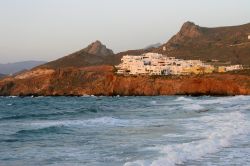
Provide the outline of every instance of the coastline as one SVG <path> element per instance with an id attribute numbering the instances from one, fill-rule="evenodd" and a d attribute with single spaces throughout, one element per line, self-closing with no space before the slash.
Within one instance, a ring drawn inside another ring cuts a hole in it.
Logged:
<path id="1" fill-rule="evenodd" d="M 73 68 L 65 68 L 48 72 L 47 69 L 37 69 L 40 71 L 30 71 L 16 77 L 7 78 L 0 81 L 0 96 L 82 96 L 86 95 L 105 96 L 171 96 L 175 95 L 194 96 L 227 96 L 246 95 L 250 95 L 250 81 L 249 70 L 227 73 L 217 73 L 201 75 L 175 76 L 124 76 L 115 74 L 113 66 L 94 66 L 96 67 Z"/>

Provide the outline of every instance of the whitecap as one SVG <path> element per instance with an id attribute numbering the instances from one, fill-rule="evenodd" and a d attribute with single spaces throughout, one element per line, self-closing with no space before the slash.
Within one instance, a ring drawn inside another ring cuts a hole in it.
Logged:
<path id="1" fill-rule="evenodd" d="M 190 102 L 194 100 L 191 99 L 186 97 L 180 96 L 182 97 L 178 97 L 175 101 L 186 101 Z"/>
<path id="2" fill-rule="evenodd" d="M 98 126 L 102 125 L 111 126 L 123 126 L 129 124 L 127 120 L 115 119 L 117 118 L 109 117 L 99 117 L 101 118 L 96 118 L 84 120 L 70 120 L 52 121 L 41 121 L 33 122 L 29 123 L 29 126 L 45 127 L 60 126 Z"/>
<path id="3" fill-rule="evenodd" d="M 155 160 L 151 161 L 146 160 L 144 161 L 138 160 L 140 161 L 128 162 L 123 165 L 126 166 L 172 166 L 180 164 L 184 164 L 190 160 L 196 160 L 200 159 L 208 154 L 215 153 L 219 151 L 225 147 L 230 147 L 233 139 L 237 136 L 237 138 L 242 137 L 248 133 L 249 133 L 250 124 L 245 118 L 244 114 L 240 112 L 234 112 L 230 113 L 225 113 L 215 114 L 211 116 L 206 116 L 199 118 L 193 118 L 192 121 L 196 120 L 200 125 L 204 124 L 203 129 L 199 134 L 202 139 L 195 141 L 188 142 L 179 144 L 174 144 L 162 146 L 155 147 L 155 149 L 159 149 L 159 152 L 163 155 Z"/>
<path id="4" fill-rule="evenodd" d="M 17 98 L 19 96 L 10 96 L 7 98 Z"/>
<path id="5" fill-rule="evenodd" d="M 157 104 L 157 103 L 158 102 L 154 101 L 149 102 L 154 105 Z"/>
<path id="6" fill-rule="evenodd" d="M 139 119 L 120 119 L 113 117 L 100 117 L 98 118 L 87 119 L 81 120 L 78 119 L 74 120 L 61 120 L 55 121 L 47 120 L 35 121 L 31 121 L 24 126 L 26 126 L 28 125 L 29 127 L 34 128 L 40 128 L 58 126 L 67 126 L 86 127 L 94 127 L 98 126 L 109 127 L 115 127 L 134 126 L 150 126 L 153 124 L 159 124 L 164 122 L 166 120 L 163 120 L 159 122 L 159 119 L 150 121 L 147 121 Z"/>
<path id="7" fill-rule="evenodd" d="M 196 111 L 202 110 L 206 109 L 202 106 L 198 104 L 187 104 L 183 106 L 183 109 L 187 110 Z"/>

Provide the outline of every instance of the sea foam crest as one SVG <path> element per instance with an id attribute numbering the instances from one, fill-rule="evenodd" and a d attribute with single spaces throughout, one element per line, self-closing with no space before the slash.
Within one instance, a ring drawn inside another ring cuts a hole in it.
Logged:
<path id="1" fill-rule="evenodd" d="M 102 117 L 98 118 L 83 120 L 71 120 L 53 121 L 41 121 L 30 123 L 31 126 L 45 127 L 58 126 L 80 126 L 78 125 L 85 126 L 100 126 L 98 125 L 122 126 L 128 124 L 127 120 L 118 119 L 111 117 Z"/>
<path id="2" fill-rule="evenodd" d="M 200 126 L 203 123 L 207 124 L 203 127 L 207 127 L 210 126 L 210 129 L 206 129 L 204 128 L 204 132 L 200 133 L 200 135 L 203 139 L 196 141 L 179 144 L 169 145 L 159 147 L 155 148 L 163 155 L 157 159 L 153 161 L 142 161 L 128 162 L 123 165 L 126 166 L 173 166 L 177 164 L 182 164 L 189 160 L 195 160 L 199 159 L 208 154 L 214 153 L 218 152 L 221 148 L 231 146 L 232 140 L 236 137 L 240 137 L 249 132 L 250 124 L 245 118 L 243 113 L 239 112 L 234 112 L 232 113 L 226 113 L 216 114 L 212 116 L 206 116 L 199 118 Z"/>
<path id="3" fill-rule="evenodd" d="M 43 120 L 39 121 L 31 122 L 28 123 L 28 126 L 32 128 L 43 128 L 57 126 L 78 126 L 87 127 L 106 126 L 115 126 L 119 127 L 128 126 L 145 126 L 154 124 L 158 124 L 154 121 L 146 121 L 138 119 L 120 119 L 113 117 L 100 117 L 98 118 L 89 119 L 81 120 L 78 119 L 74 120 L 61 120 L 57 121 Z M 159 125 L 161 122 L 160 120 Z"/>
<path id="4" fill-rule="evenodd" d="M 178 97 L 175 101 L 189 101 L 190 102 L 194 100 L 191 99 L 186 97 L 180 96 L 182 97 Z"/>

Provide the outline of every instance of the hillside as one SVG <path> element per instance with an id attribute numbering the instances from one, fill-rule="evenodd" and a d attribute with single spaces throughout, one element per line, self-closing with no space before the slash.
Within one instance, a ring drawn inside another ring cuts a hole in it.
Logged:
<path id="1" fill-rule="evenodd" d="M 184 59 L 200 59 L 205 61 L 218 60 L 222 62 L 228 62 L 232 64 L 239 64 L 250 65 L 250 41 L 248 38 L 248 34 L 250 34 L 250 23 L 248 24 L 237 26 L 210 28 L 198 26 L 191 22 L 185 22 L 180 31 L 167 42 L 157 49 L 153 51 L 166 55 Z"/>
<path id="2" fill-rule="evenodd" d="M 52 68 L 54 69 L 68 67 L 76 67 L 93 66 L 102 65 L 104 64 L 109 65 L 118 64 L 120 61 L 121 57 L 115 55 L 111 49 L 109 49 L 99 41 L 94 42 L 90 44 L 90 45 L 83 49 L 69 55 L 56 60 L 43 65 L 38 67 L 39 68 Z"/>
<path id="3" fill-rule="evenodd" d="M 246 69 L 242 71 L 238 71 L 226 73 L 217 73 L 202 75 L 176 76 L 124 76 L 114 73 L 115 70 L 114 65 L 119 64 L 123 55 L 139 55 L 148 52 L 157 52 L 169 56 L 186 59 L 199 59 L 207 61 L 217 60 L 221 61 L 215 63 L 228 64 L 241 63 L 246 65 L 250 65 L 250 40 L 247 39 L 248 31 L 250 31 L 250 24 L 230 27 L 212 28 L 201 27 L 189 21 L 182 26 L 181 30 L 166 43 L 158 48 L 131 50 L 115 54 L 98 40 L 87 47 L 70 55 L 61 58 L 13 76 L 5 78 L 0 81 L 0 95 L 43 95 L 47 96 L 66 95 L 74 95 L 78 96 L 83 95 L 173 95 L 250 95 L 250 70 Z"/>
<path id="4" fill-rule="evenodd" d="M 114 54 L 112 50 L 108 48 L 99 41 L 94 42 L 85 48 L 81 50 L 59 59 L 38 67 L 41 68 L 50 68 L 79 67 L 93 66 L 104 65 L 116 65 L 120 63 L 120 59 L 125 55 L 139 55 L 148 52 L 157 52 L 169 56 L 173 56 L 177 58 L 186 59 L 198 59 L 209 62 L 213 60 L 218 60 L 220 64 L 239 64 L 250 65 L 250 40 L 248 40 L 248 35 L 250 31 L 250 24 L 248 24 L 237 26 L 226 27 L 210 28 L 198 26 L 191 22 L 184 23 L 179 32 L 175 35 L 166 43 L 160 46 L 159 48 L 157 43 L 157 48 L 151 47 L 146 49 L 130 50 Z"/>

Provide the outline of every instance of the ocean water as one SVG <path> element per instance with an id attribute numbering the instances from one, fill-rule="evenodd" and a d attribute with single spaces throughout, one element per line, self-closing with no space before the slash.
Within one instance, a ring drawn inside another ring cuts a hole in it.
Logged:
<path id="1" fill-rule="evenodd" d="M 34 98 L 0 97 L 0 166 L 106 166 L 201 166 L 243 166 L 250 165 L 250 96 L 222 97 L 186 97 L 182 96 L 172 97 L 90 97 L 40 97 Z"/>

